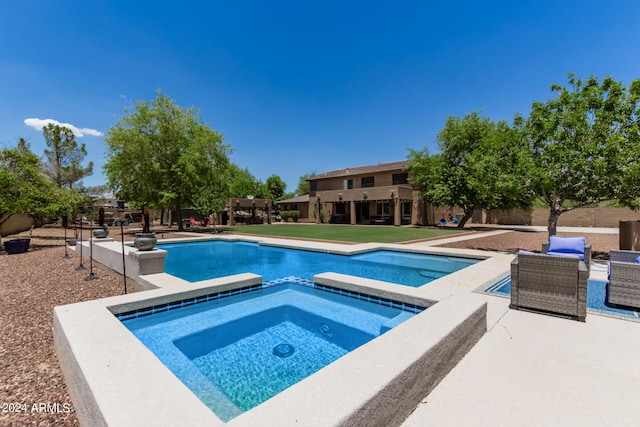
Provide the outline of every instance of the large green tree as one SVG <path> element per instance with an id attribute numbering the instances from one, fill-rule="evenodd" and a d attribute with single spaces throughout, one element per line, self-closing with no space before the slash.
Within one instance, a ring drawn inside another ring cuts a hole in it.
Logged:
<path id="1" fill-rule="evenodd" d="M 0 225 L 15 214 L 24 214 L 31 215 L 38 222 L 45 217 L 58 215 L 62 213 L 65 208 L 71 213 L 73 205 L 80 200 L 79 195 L 74 191 L 59 188 L 48 176 L 44 174 L 40 166 L 40 158 L 30 150 L 28 143 L 22 137 L 15 148 L 4 149 L 0 151 Z"/>
<path id="2" fill-rule="evenodd" d="M 568 74 L 569 88 L 555 84 L 550 87 L 557 97 L 544 102 L 534 102 L 529 118 L 522 123 L 521 131 L 528 143 L 529 158 L 526 165 L 528 186 L 536 197 L 549 208 L 548 229 L 549 235 L 556 235 L 558 216 L 572 209 L 610 199 L 618 199 L 622 205 L 637 209 L 640 192 L 640 80 L 634 81 L 629 89 L 609 76 L 600 81 L 594 75 L 586 79 L 578 78 L 573 74 Z"/>
<path id="3" fill-rule="evenodd" d="M 308 180 L 316 175 L 315 171 L 306 174 L 299 177 L 298 184 L 298 185 L 295 191 L 295 196 L 299 196 L 304 195 L 309 193 L 309 184 Z"/>
<path id="4" fill-rule="evenodd" d="M 56 183 L 61 189 L 64 185 L 72 188 L 75 183 L 87 176 L 92 174 L 93 168 L 93 162 L 91 162 L 84 168 L 81 163 L 88 154 L 84 144 L 78 145 L 75 139 L 75 136 L 70 129 L 50 123 L 42 129 L 47 148 L 44 152 L 47 160 L 44 164 L 44 170 Z"/>
<path id="5" fill-rule="evenodd" d="M 265 188 L 269 198 L 275 203 L 282 198 L 285 193 L 286 187 L 286 183 L 276 174 L 269 176 L 265 182 Z"/>
<path id="6" fill-rule="evenodd" d="M 230 197 L 246 198 L 247 196 L 251 196 L 259 198 L 263 198 L 266 194 L 263 183 L 254 177 L 247 168 L 242 169 L 237 164 L 231 164 L 229 174 L 229 185 Z"/>
<path id="7" fill-rule="evenodd" d="M 154 101 L 140 101 L 135 103 L 132 109 L 125 110 L 125 115 L 115 126 L 108 130 L 105 141 L 108 146 L 107 161 L 104 167 L 110 186 L 124 199 L 137 204 L 148 202 L 151 206 L 173 210 L 181 219 L 181 210 L 186 207 L 208 205 L 213 209 L 223 204 L 228 197 L 222 190 L 226 188 L 222 181 L 228 178 L 230 147 L 223 143 L 223 136 L 204 123 L 195 108 L 181 108 L 159 90 Z M 180 229 L 183 224 L 178 220 Z"/>
<path id="8" fill-rule="evenodd" d="M 427 149 L 410 152 L 410 162 L 408 168 L 411 173 L 412 184 L 420 189 L 422 196 L 429 202 L 443 206 L 457 206 L 463 209 L 464 216 L 457 226 L 462 228 L 476 209 L 527 207 L 531 204 L 531 197 L 524 189 L 519 168 L 523 164 L 517 160 L 523 151 L 522 141 L 517 132 L 504 121 L 496 123 L 475 111 L 461 118 L 452 116 L 446 119 L 445 126 L 437 135 L 437 142 L 440 149 L 439 153 L 430 155 Z"/>

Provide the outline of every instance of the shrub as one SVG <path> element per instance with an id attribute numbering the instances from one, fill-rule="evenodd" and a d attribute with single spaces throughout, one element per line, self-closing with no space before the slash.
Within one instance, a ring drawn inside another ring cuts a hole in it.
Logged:
<path id="1" fill-rule="evenodd" d="M 280 215 L 282 219 L 283 223 L 288 221 L 288 219 L 292 219 L 294 222 L 298 222 L 298 221 L 300 217 L 300 211 L 296 210 L 293 210 L 289 211 L 280 211 Z"/>

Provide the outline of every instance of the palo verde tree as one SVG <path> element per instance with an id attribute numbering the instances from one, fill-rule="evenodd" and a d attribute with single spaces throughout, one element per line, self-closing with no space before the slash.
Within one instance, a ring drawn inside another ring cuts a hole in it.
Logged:
<path id="1" fill-rule="evenodd" d="M 568 74 L 569 88 L 554 84 L 550 87 L 557 97 L 544 102 L 534 102 L 529 118 L 521 126 L 521 131 L 528 144 L 529 157 L 526 165 L 528 185 L 533 194 L 549 208 L 548 231 L 550 236 L 556 234 L 559 215 L 572 209 L 606 200 L 618 199 L 622 205 L 637 209 L 640 192 L 640 80 L 634 81 L 628 91 L 622 83 L 606 77 L 601 81 L 593 76 L 586 79 L 576 78 L 574 74 Z"/>
<path id="2" fill-rule="evenodd" d="M 520 168 L 522 164 L 518 159 L 522 152 L 522 143 L 517 133 L 504 121 L 497 123 L 473 111 L 462 118 L 452 116 L 446 119 L 444 128 L 439 133 L 436 139 L 441 153 L 430 155 L 427 149 L 420 151 L 411 151 L 408 169 L 411 173 L 412 184 L 420 190 L 423 198 L 427 201 L 442 206 L 460 206 L 463 210 L 464 216 L 457 226 L 462 228 L 476 209 L 524 207 L 530 206 L 531 196 L 524 191 Z"/>
<path id="3" fill-rule="evenodd" d="M 223 136 L 203 123 L 196 108 L 181 108 L 158 90 L 156 100 L 136 102 L 131 110 L 125 110 L 125 115 L 115 126 L 108 130 L 105 142 L 108 146 L 107 159 L 104 169 L 110 186 L 123 198 L 135 204 L 148 202 L 151 206 L 173 210 L 181 219 L 181 210 L 186 207 L 208 205 L 213 209 L 223 203 L 229 195 L 216 190 L 224 187 L 221 181 L 227 178 L 229 146 L 223 143 Z M 207 200 L 203 200 L 204 193 Z"/>
<path id="4" fill-rule="evenodd" d="M 75 136 L 70 129 L 50 123 L 42 129 L 47 148 L 44 152 L 47 160 L 44 164 L 45 173 L 51 177 L 60 188 L 66 186 L 71 189 L 75 183 L 87 176 L 92 174 L 94 164 L 90 161 L 87 167 L 83 167 L 81 164 L 87 154 L 85 144 L 78 145 L 75 139 Z"/>

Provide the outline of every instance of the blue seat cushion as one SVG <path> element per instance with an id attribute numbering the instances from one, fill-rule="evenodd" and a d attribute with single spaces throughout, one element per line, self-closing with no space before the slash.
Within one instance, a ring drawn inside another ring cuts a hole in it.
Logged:
<path id="1" fill-rule="evenodd" d="M 570 257 L 572 257 L 577 258 L 583 261 L 584 261 L 584 252 L 580 254 L 580 253 L 559 252 L 555 251 L 547 251 L 547 255 Z"/>
<path id="2" fill-rule="evenodd" d="M 582 259 L 584 258 L 584 254 L 586 241 L 586 237 L 563 237 L 551 236 L 549 242 L 548 253 L 580 254 L 582 254 Z"/>
<path id="3" fill-rule="evenodd" d="M 638 256 L 635 261 L 636 264 L 640 264 L 640 256 Z"/>

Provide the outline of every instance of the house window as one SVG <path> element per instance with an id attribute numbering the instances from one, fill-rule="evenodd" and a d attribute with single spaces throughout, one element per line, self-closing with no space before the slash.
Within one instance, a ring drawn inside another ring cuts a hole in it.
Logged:
<path id="1" fill-rule="evenodd" d="M 346 179 L 344 180 L 343 181 L 343 189 L 347 190 L 348 189 L 353 189 L 353 179 Z"/>
<path id="2" fill-rule="evenodd" d="M 388 216 L 389 214 L 389 207 L 390 205 L 388 201 L 377 201 L 376 204 L 376 215 L 381 216 Z"/>
<path id="3" fill-rule="evenodd" d="M 363 188 L 370 187 L 374 187 L 374 177 L 372 176 L 368 177 L 365 177 L 361 178 L 361 187 Z"/>
<path id="4" fill-rule="evenodd" d="M 406 172 L 404 173 L 397 173 L 392 175 L 392 183 L 393 185 L 397 185 L 408 184 L 408 173 Z"/>
<path id="5" fill-rule="evenodd" d="M 401 205 L 401 215 L 403 219 L 411 219 L 411 214 L 412 202 L 410 201 L 403 201 Z"/>

